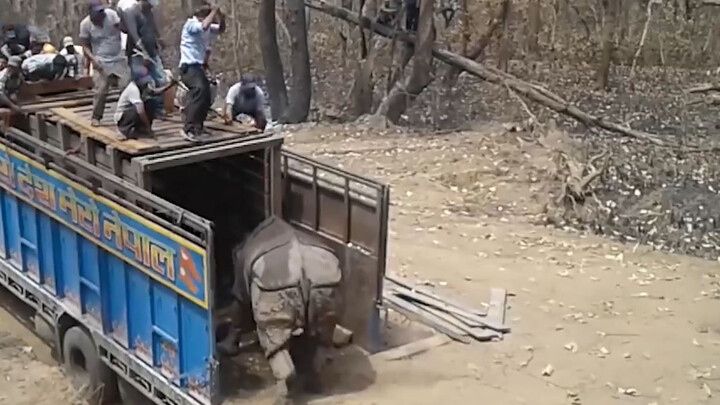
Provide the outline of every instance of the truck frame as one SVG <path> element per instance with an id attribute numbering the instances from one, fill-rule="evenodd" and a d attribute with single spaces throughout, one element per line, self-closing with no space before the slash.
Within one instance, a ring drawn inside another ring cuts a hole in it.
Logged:
<path id="1" fill-rule="evenodd" d="M 342 262 L 344 307 L 341 323 L 355 332 L 356 342 L 373 352 L 380 347 L 379 311 L 385 267 L 388 224 L 389 188 L 384 184 L 325 165 L 283 149 L 283 137 L 211 122 L 212 138 L 200 144 L 187 143 L 178 136 L 180 121 L 172 116 L 158 123 L 156 139 L 118 142 L 103 128 L 92 128 L 86 115 L 92 102 L 89 79 L 70 80 L 25 86 L 22 105 L 29 113 L 25 118 L 0 112 L 5 124 L 0 127 L 0 284 L 34 310 L 36 323 L 52 330 L 52 346 L 69 371 L 95 385 L 104 385 L 105 399 L 113 399 L 119 387 L 129 387 L 157 404 L 192 405 L 220 404 L 225 398 L 220 385 L 214 312 L 227 298 L 226 284 L 232 270 L 230 252 L 238 237 L 269 216 L 280 216 L 304 232 L 318 235 L 332 247 Z"/>

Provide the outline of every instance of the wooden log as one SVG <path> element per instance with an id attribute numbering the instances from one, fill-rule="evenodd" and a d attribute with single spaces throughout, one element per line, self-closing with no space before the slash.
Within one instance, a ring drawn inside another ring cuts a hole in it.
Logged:
<path id="1" fill-rule="evenodd" d="M 583 111 L 562 98 L 549 96 L 547 91 L 537 89 L 541 86 L 531 84 L 507 73 L 502 73 L 494 69 L 444 49 L 439 44 L 435 44 L 433 54 L 436 58 L 481 79 L 497 85 L 506 86 L 517 93 L 556 112 L 570 117 L 587 126 L 596 127 L 621 135 L 646 141 L 655 145 L 679 147 L 680 145 L 668 142 L 657 135 L 634 129 L 629 127 Z M 405 42 L 415 43 L 415 38 L 408 33 L 396 31 L 391 28 L 373 21 L 366 17 L 359 17 L 348 10 L 330 4 L 321 0 L 308 0 L 305 4 L 309 7 L 353 24 L 362 26 L 388 38 L 396 38 Z"/>
<path id="2" fill-rule="evenodd" d="M 408 358 L 427 351 L 434 348 L 442 346 L 450 342 L 451 339 L 445 335 L 439 334 L 427 338 L 409 343 L 398 347 L 374 354 L 369 358 L 380 360 L 390 361 Z"/>
<path id="3" fill-rule="evenodd" d="M 701 93 L 705 93 L 715 91 L 720 91 L 720 83 L 702 83 L 704 84 L 699 84 L 686 90 L 687 93 L 692 94 Z"/>
<path id="4" fill-rule="evenodd" d="M 93 138 L 102 143 L 120 150 L 129 154 L 135 154 L 141 152 L 150 152 L 158 149 L 157 145 L 150 140 L 129 139 L 121 141 L 117 139 L 117 134 L 111 129 L 104 127 L 92 127 L 89 121 L 69 110 L 65 108 L 54 108 L 50 111 L 59 118 L 56 119 L 63 124 L 69 126 L 85 136 Z"/>

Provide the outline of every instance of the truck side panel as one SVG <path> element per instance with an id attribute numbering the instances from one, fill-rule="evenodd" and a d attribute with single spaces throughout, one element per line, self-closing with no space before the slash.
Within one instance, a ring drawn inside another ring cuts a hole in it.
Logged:
<path id="1" fill-rule="evenodd" d="M 214 348 L 210 308 L 208 253 L 206 249 L 169 232 L 140 215 L 119 206 L 54 171 L 48 169 L 18 152 L 0 146 L 0 259 L 9 263 L 13 271 L 23 275 L 54 296 L 62 309 L 88 328 L 109 338 L 178 387 L 183 388 L 202 403 L 210 403 L 211 374 Z"/>
<path id="2" fill-rule="evenodd" d="M 382 295 L 382 282 L 385 274 L 389 197 L 389 187 L 385 185 L 318 162 L 283 149 L 282 154 L 282 165 L 284 189 L 283 198 L 283 217 L 299 229 L 319 236 L 335 251 L 342 265 L 343 271 L 342 295 L 345 300 L 341 323 L 355 332 L 355 342 L 373 351 L 381 347 L 379 328 L 378 308 Z"/>

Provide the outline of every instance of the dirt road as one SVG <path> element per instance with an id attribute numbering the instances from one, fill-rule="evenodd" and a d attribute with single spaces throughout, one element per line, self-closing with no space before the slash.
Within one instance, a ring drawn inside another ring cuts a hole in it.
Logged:
<path id="1" fill-rule="evenodd" d="M 389 270 L 409 280 L 434 284 L 439 292 L 479 305 L 486 300 L 490 287 L 504 287 L 513 293 L 509 315 L 514 331 L 502 342 L 465 345 L 453 343 L 408 360 L 372 363 L 372 369 L 347 359 L 338 359 L 327 377 L 335 397 L 311 401 L 324 404 L 470 404 L 481 403 L 512 404 L 718 404 L 720 393 L 720 339 L 720 273 L 717 263 L 650 251 L 644 246 L 621 245 L 606 239 L 543 227 L 536 222 L 542 215 L 543 178 L 549 167 L 547 151 L 519 139 L 494 125 L 473 132 L 432 137 L 409 134 L 376 134 L 349 132 L 342 128 L 310 128 L 287 139 L 293 149 L 392 184 L 392 202 Z M 22 378 L 45 375 L 57 383 L 58 369 L 29 360 L 16 350 L 17 345 L 0 345 L 0 403 L 15 404 L 20 396 L 10 396 L 17 385 L 5 379 L 8 361 L 17 376 L 19 364 L 33 367 Z M 21 397 L 38 404 L 50 389 L 44 386 Z M 555 372 L 545 378 L 540 373 L 550 364 Z"/>

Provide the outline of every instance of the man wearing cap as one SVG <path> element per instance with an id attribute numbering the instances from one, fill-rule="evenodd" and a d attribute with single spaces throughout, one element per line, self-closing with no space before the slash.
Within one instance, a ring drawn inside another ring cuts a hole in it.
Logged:
<path id="1" fill-rule="evenodd" d="M 30 32 L 23 26 L 17 26 L 10 24 L 2 26 L 2 46 L 0 46 L 0 56 L 7 60 L 14 55 L 20 56 L 28 50 L 30 41 Z"/>
<path id="2" fill-rule="evenodd" d="M 158 0 L 137 0 L 135 4 L 125 10 L 120 14 L 127 34 L 126 55 L 130 64 L 131 71 L 133 75 L 146 68 L 158 88 L 164 86 L 167 81 L 160 56 L 159 35 L 154 10 L 158 4 Z M 160 116 L 163 112 L 163 100 L 159 97 L 154 102 L 155 113 Z"/>
<path id="3" fill-rule="evenodd" d="M 8 59 L 6 68 L 0 71 L 0 107 L 6 107 L 17 113 L 23 113 L 22 109 L 16 104 L 16 98 L 23 80 L 21 72 L 21 66 L 22 60 L 20 56 L 14 55 Z"/>
<path id="4" fill-rule="evenodd" d="M 67 36 L 62 39 L 62 46 L 59 53 L 67 60 L 67 77 L 74 78 L 82 76 L 85 69 L 85 59 L 82 53 L 82 48 L 79 48 L 74 45 L 73 37 Z"/>
<path id="5" fill-rule="evenodd" d="M 116 11 L 105 7 L 100 1 L 92 0 L 88 8 L 89 14 L 80 24 L 80 31 L 79 38 L 83 47 L 84 54 L 88 59 L 94 68 L 93 77 L 94 87 L 93 108 L 91 125 L 99 126 L 104 113 L 107 95 L 111 84 L 116 83 L 123 89 L 130 80 L 130 74 L 126 59 L 122 52 L 120 37 L 120 18 Z"/>
<path id="6" fill-rule="evenodd" d="M 152 100 L 169 89 L 177 83 L 175 80 L 158 89 L 154 87 L 154 81 L 147 69 L 139 70 L 133 75 L 134 79 L 122 92 L 118 101 L 116 112 L 114 118 L 118 128 L 118 139 L 123 140 L 128 138 L 147 137 L 152 136 L 152 123 L 155 117 L 155 113 Z"/>
<path id="7" fill-rule="evenodd" d="M 204 6 L 198 9 L 191 18 L 187 20 L 182 29 L 180 51 L 180 68 L 183 83 L 188 87 L 188 92 L 184 112 L 184 127 L 182 133 L 188 140 L 195 141 L 203 134 L 205 121 L 212 103 L 210 85 L 205 69 L 207 50 L 215 35 L 224 32 L 225 26 L 224 17 L 217 7 Z"/>
<path id="8" fill-rule="evenodd" d="M 65 57 L 57 53 L 55 48 L 50 44 L 46 44 L 43 48 L 43 53 L 32 55 L 23 60 L 21 67 L 25 78 L 29 81 L 52 80 L 63 78 L 65 74 L 67 66 L 67 61 Z"/>
<path id="9" fill-rule="evenodd" d="M 252 75 L 246 74 L 242 76 L 241 80 L 230 88 L 226 96 L 225 119 L 228 123 L 238 119 L 241 114 L 247 115 L 253 118 L 256 126 L 259 130 L 264 130 L 267 124 L 267 120 L 264 111 L 266 101 L 264 93 L 257 84 L 257 79 Z"/>

